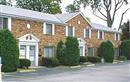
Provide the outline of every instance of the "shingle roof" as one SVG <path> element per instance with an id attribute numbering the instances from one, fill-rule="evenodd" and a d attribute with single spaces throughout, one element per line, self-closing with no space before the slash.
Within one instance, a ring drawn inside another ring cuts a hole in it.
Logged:
<path id="1" fill-rule="evenodd" d="M 62 23 L 58 18 L 53 15 L 39 12 L 34 11 L 25 9 L 17 8 L 3 5 L 0 5 L 0 14 L 2 15 L 6 15 L 14 17 L 20 17 L 28 19 L 26 18 L 28 18 L 37 20 L 36 19 L 38 20 L 50 22 L 58 23 Z"/>
<path id="2" fill-rule="evenodd" d="M 94 23 L 92 23 L 92 28 L 98 30 L 110 32 L 112 32 L 121 33 L 119 31 L 115 30 L 114 29 L 100 24 Z"/>

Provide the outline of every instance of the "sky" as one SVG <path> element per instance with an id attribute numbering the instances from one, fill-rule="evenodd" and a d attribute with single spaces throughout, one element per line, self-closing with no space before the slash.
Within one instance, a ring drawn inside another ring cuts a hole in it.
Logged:
<path id="1" fill-rule="evenodd" d="M 90 7 L 86 7 L 88 8 L 83 9 L 85 8 L 81 8 L 81 11 L 85 16 L 90 18 L 91 22 L 98 23 L 106 26 L 107 25 L 106 22 L 103 21 L 92 14 L 92 11 Z M 128 0 L 129 2 L 129 4 L 126 6 L 124 6 L 117 12 L 113 26 L 113 28 L 119 29 L 118 28 L 119 25 L 122 12 L 123 12 L 127 9 L 125 8 L 130 8 L 130 1 L 130 0 Z M 62 0 L 62 4 L 61 5 L 63 13 L 66 13 L 65 8 L 66 6 L 73 3 L 73 0 Z M 130 9 L 129 10 L 124 16 L 124 18 L 123 22 L 127 22 L 127 20 L 130 20 Z"/>

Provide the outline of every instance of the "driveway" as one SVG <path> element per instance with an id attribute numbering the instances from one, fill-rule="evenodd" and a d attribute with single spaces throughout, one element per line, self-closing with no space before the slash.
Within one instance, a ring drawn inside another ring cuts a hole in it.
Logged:
<path id="1" fill-rule="evenodd" d="M 127 62 L 116 64 L 97 64 L 96 66 L 92 67 L 88 67 L 72 68 L 63 67 L 51 68 L 45 68 L 45 67 L 38 69 L 38 71 L 37 72 L 25 73 L 14 73 L 4 74 L 3 77 L 3 82 L 130 82 L 130 61 L 127 61 Z"/>

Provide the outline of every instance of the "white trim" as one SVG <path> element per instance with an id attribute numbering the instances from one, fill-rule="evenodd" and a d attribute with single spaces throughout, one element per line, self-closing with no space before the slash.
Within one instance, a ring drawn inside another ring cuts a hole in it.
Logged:
<path id="1" fill-rule="evenodd" d="M 85 44 L 86 44 L 86 41 L 83 39 L 82 38 L 78 38 L 78 42 L 79 42 L 79 49 L 80 47 L 83 47 L 83 55 L 82 56 L 85 56 Z M 80 56 L 81 56 L 81 55 Z"/>
<path id="2" fill-rule="evenodd" d="M 66 36 L 68 36 L 68 26 L 66 26 Z"/>
<path id="3" fill-rule="evenodd" d="M 118 34 L 118 40 L 120 40 L 120 34 Z"/>
<path id="4" fill-rule="evenodd" d="M 11 32 L 12 23 L 12 21 L 11 17 L 8 17 L 8 28 Z"/>
<path id="5" fill-rule="evenodd" d="M 84 27 L 84 38 L 86 38 L 86 29 Z"/>
<path id="6" fill-rule="evenodd" d="M 99 33 L 100 35 L 99 31 L 100 32 L 98 29 L 98 34 L 97 38 L 100 39 L 99 37 L 100 37 Z"/>
<path id="7" fill-rule="evenodd" d="M 93 30 L 89 29 L 89 38 L 91 38 L 91 31 Z"/>
<path id="8" fill-rule="evenodd" d="M 52 35 L 55 35 L 55 24 L 52 24 Z"/>
<path id="9" fill-rule="evenodd" d="M 116 39 L 116 32 L 115 34 L 115 41 Z"/>
<path id="10" fill-rule="evenodd" d="M 73 27 L 73 38 L 75 35 L 75 27 Z"/>
<path id="11" fill-rule="evenodd" d="M 43 26 L 43 34 L 46 34 L 46 23 L 44 21 Z"/>
<path id="12" fill-rule="evenodd" d="M 102 31 L 102 39 L 104 39 L 104 31 Z"/>

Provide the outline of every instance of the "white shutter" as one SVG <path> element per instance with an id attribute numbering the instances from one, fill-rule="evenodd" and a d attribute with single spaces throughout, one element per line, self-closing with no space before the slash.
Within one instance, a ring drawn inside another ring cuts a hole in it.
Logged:
<path id="1" fill-rule="evenodd" d="M 8 21 L 8 28 L 11 32 L 11 18 L 9 16 Z"/>
<path id="2" fill-rule="evenodd" d="M 84 27 L 84 38 L 86 38 L 86 29 Z"/>
<path id="3" fill-rule="evenodd" d="M 66 36 L 68 36 L 68 26 L 66 26 Z"/>
<path id="4" fill-rule="evenodd" d="M 99 29 L 98 31 L 98 38 L 97 36 L 98 40 L 100 35 L 99 34 Z"/>
<path id="5" fill-rule="evenodd" d="M 46 23 L 44 21 L 43 26 L 43 34 L 46 34 Z"/>
<path id="6" fill-rule="evenodd" d="M 73 38 L 75 35 L 75 27 L 73 27 Z"/>
<path id="7" fill-rule="evenodd" d="M 91 38 L 91 29 L 89 29 L 89 38 Z"/>
<path id="8" fill-rule="evenodd" d="M 116 32 L 115 34 L 115 41 L 116 39 Z"/>
<path id="9" fill-rule="evenodd" d="M 104 39 L 104 31 L 102 31 L 102 39 Z"/>
<path id="10" fill-rule="evenodd" d="M 55 26 L 56 25 L 52 24 L 52 35 L 55 35 Z"/>

